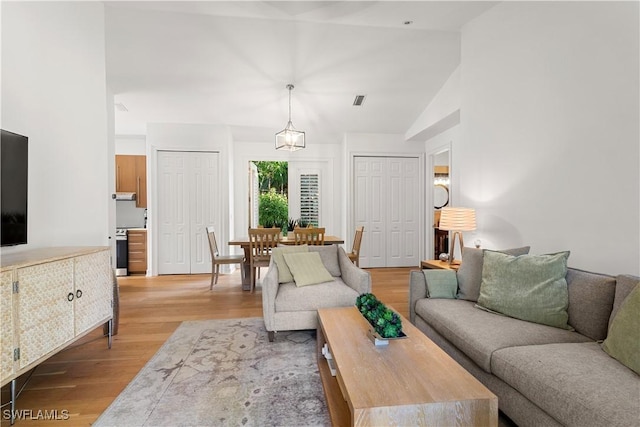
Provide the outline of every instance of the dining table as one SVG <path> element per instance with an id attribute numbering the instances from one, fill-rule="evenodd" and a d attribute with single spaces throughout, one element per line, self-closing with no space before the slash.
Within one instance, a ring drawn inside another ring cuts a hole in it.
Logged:
<path id="1" fill-rule="evenodd" d="M 231 246 L 240 246 L 244 251 L 244 260 L 242 264 L 241 279 L 242 277 L 242 289 L 246 291 L 251 291 L 251 278 L 250 255 L 250 244 L 248 236 L 232 239 L 227 243 Z M 324 245 L 340 244 L 344 244 L 344 239 L 336 236 L 329 235 L 325 235 L 324 240 Z M 281 236 L 279 240 L 279 244 L 286 245 L 295 245 L 295 241 L 292 231 L 291 234 L 286 236 Z"/>

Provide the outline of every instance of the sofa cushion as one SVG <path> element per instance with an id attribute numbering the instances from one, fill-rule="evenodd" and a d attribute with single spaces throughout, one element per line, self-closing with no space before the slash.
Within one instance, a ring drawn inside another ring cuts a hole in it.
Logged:
<path id="1" fill-rule="evenodd" d="M 278 273 L 278 279 L 279 283 L 285 283 L 293 281 L 293 277 L 291 272 L 284 258 L 284 253 L 289 253 L 308 252 L 308 245 L 302 245 L 284 246 L 284 245 L 273 249 L 272 254 L 272 258 L 275 263 L 277 267 Z"/>
<path id="2" fill-rule="evenodd" d="M 576 269 L 568 268 L 566 278 L 569 298 L 568 315 L 568 324 L 584 335 L 594 340 L 602 340 L 606 337 L 609 319 L 613 305 L 615 290 L 615 279 L 610 276 L 582 271 Z"/>
<path id="3" fill-rule="evenodd" d="M 554 344 L 506 348 L 496 351 L 492 359 L 491 370 L 498 377 L 517 390 L 563 425 L 582 426 L 628 426 L 637 425 L 640 418 L 640 406 L 637 401 L 640 394 L 640 381 L 637 375 L 607 355 L 596 342 L 573 344 Z"/>
<path id="4" fill-rule="evenodd" d="M 464 247 L 462 249 L 462 261 L 457 272 L 458 285 L 459 287 L 458 298 L 471 301 L 477 301 L 479 296 L 482 276 L 483 264 L 483 249 Z M 521 255 L 528 254 L 530 249 L 529 245 L 524 247 L 509 249 L 499 251 L 501 252 L 516 256 Z"/>
<path id="5" fill-rule="evenodd" d="M 611 324 L 608 335 L 602 346 L 603 350 L 611 356 L 635 372 L 640 375 L 640 285 L 636 285 L 634 289 L 626 298 L 617 313 Z"/>
<path id="6" fill-rule="evenodd" d="M 354 306 L 359 293 L 344 283 L 341 278 L 336 278 L 331 282 L 327 282 L 314 286 L 296 287 L 295 283 L 291 282 L 279 286 L 275 301 L 275 312 L 318 310 L 318 308 L 324 308 Z"/>
<path id="7" fill-rule="evenodd" d="M 612 312 L 609 321 L 609 328 L 618 311 L 623 302 L 626 298 L 631 292 L 640 282 L 640 278 L 636 276 L 626 275 L 620 275 L 616 277 L 616 285 L 614 301 Z"/>
<path id="8" fill-rule="evenodd" d="M 341 271 L 338 259 L 338 245 L 326 245 L 322 246 L 310 245 L 309 248 L 309 252 L 317 252 L 319 253 L 323 263 L 326 268 L 333 277 L 337 277 L 341 276 Z"/>
<path id="9" fill-rule="evenodd" d="M 591 340 L 578 333 L 562 329 L 516 319 L 488 312 L 475 307 L 475 303 L 470 301 L 443 299 L 430 299 L 426 298 L 419 300 L 416 304 L 416 314 L 424 319 L 435 330 L 470 357 L 478 365 L 487 372 L 492 372 L 490 363 L 493 352 L 506 347 L 567 342 L 585 342 Z"/>
<path id="10" fill-rule="evenodd" d="M 479 306 L 519 319 L 565 329 L 570 329 L 567 323 L 568 319 L 568 292 L 566 279 L 568 251 L 553 254 L 513 256 L 498 252 L 485 250 L 480 295 L 477 302 Z"/>
<path id="11" fill-rule="evenodd" d="M 425 269 L 423 272 L 425 279 L 429 298 L 447 298 L 454 299 L 456 298 L 457 284 L 456 275 L 455 271 L 451 270 Z"/>

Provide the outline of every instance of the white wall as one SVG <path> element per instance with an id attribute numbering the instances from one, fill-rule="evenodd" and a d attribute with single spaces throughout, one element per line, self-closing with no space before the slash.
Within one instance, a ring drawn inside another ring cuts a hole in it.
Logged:
<path id="1" fill-rule="evenodd" d="M 146 146 L 146 136 L 142 135 L 115 135 L 115 154 L 120 155 L 146 155 L 147 151 Z"/>
<path id="2" fill-rule="evenodd" d="M 2 2 L 2 110 L 1 119 L 3 128 L 29 137 L 28 245 L 15 248 L 3 248 L 2 253 L 36 247 L 62 245 L 107 245 L 109 230 L 109 203 L 113 185 L 109 180 L 109 144 L 107 128 L 107 96 L 105 71 L 104 11 L 102 2 L 77 3 L 17 2 Z"/>
<path id="3" fill-rule="evenodd" d="M 453 148 L 454 190 L 461 204 L 477 208 L 478 234 L 484 247 L 503 248 L 529 244 L 535 254 L 571 249 L 570 266 L 605 273 L 640 273 L 639 80 L 639 14 L 637 2 L 506 2 L 498 5 L 468 24 L 462 32 L 461 105 L 461 138 Z"/>
<path id="4" fill-rule="evenodd" d="M 423 112 L 416 120 L 405 134 L 406 140 L 417 141 L 426 141 L 443 132 L 459 124 L 460 118 L 460 100 L 461 96 L 460 91 L 461 68 L 459 65 L 449 77 L 440 90 L 434 97 Z"/>

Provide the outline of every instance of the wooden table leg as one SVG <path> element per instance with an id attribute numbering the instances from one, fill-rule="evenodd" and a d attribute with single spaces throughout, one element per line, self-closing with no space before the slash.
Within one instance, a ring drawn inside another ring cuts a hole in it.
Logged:
<path id="1" fill-rule="evenodd" d="M 251 278 L 250 255 L 250 247 L 244 247 L 245 259 L 241 267 L 242 269 L 241 273 L 242 285 L 242 291 L 251 291 Z"/>

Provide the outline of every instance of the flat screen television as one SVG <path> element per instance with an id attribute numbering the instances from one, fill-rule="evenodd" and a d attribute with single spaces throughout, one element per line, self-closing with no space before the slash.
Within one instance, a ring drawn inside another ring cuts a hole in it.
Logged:
<path id="1" fill-rule="evenodd" d="M 20 135 L 4 130 L 0 130 L 0 200 L 1 222 L 0 236 L 1 246 L 9 246 L 27 243 L 27 210 L 28 188 L 28 137 Z"/>

